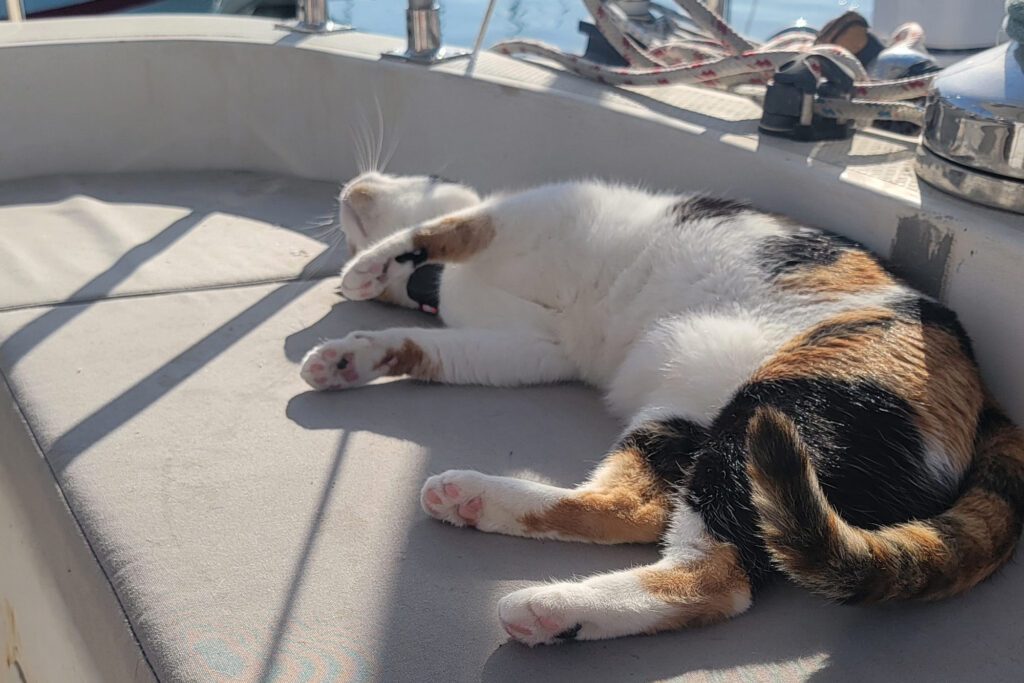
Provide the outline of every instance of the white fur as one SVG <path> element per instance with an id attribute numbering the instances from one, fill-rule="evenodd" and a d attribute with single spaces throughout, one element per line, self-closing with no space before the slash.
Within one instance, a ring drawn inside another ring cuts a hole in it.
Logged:
<path id="1" fill-rule="evenodd" d="M 470 524 L 483 531 L 522 536 L 527 534 L 518 519 L 531 512 L 539 512 L 571 494 L 569 490 L 533 481 L 506 477 L 491 476 L 468 470 L 451 470 L 427 479 L 421 491 L 421 505 L 426 513 L 438 519 L 459 526 Z M 480 501 L 470 516 L 460 512 L 460 506 L 472 501 Z M 541 536 L 570 540 L 552 532 Z M 440 502 L 431 502 L 429 494 L 435 495 Z M 535 537 L 539 534 L 528 534 Z"/>
<path id="2" fill-rule="evenodd" d="M 566 582 L 525 588 L 503 597 L 498 604 L 498 618 L 511 636 L 528 645 L 556 643 L 558 634 L 580 624 L 576 639 L 587 640 L 601 639 L 652 631 L 661 622 L 677 613 L 678 608 L 654 596 L 642 588 L 636 569 L 594 576 L 579 582 Z"/>
<path id="3" fill-rule="evenodd" d="M 695 511 L 684 501 L 679 500 L 674 508 L 667 532 L 662 541 L 664 559 L 677 564 L 690 563 L 701 559 L 706 556 L 707 538 L 706 528 L 700 515 Z"/>
<path id="4" fill-rule="evenodd" d="M 652 570 L 678 570 L 680 565 L 673 558 L 668 557 L 648 567 L 598 575 L 576 582 L 564 582 L 521 589 L 502 598 L 498 604 L 498 617 L 510 636 L 528 645 L 558 643 L 558 634 L 579 625 L 575 638 L 581 640 L 595 640 L 657 631 L 668 618 L 685 617 L 689 610 L 686 604 L 668 602 L 651 593 L 642 585 L 641 572 Z M 729 617 L 747 610 L 751 603 L 750 591 L 742 590 L 732 595 L 732 608 Z"/>
<path id="5" fill-rule="evenodd" d="M 463 215 L 487 213 L 495 229 L 494 242 L 464 263 L 446 265 L 440 286 L 441 312 L 447 332 L 411 332 L 414 341 L 428 343 L 446 361 L 443 382 L 509 384 L 580 378 L 603 389 L 612 412 L 627 420 L 643 409 L 709 423 L 736 390 L 783 342 L 825 318 L 842 311 L 886 301 L 902 290 L 901 286 L 828 300 L 804 299 L 769 285 L 756 258 L 760 240 L 794 230 L 774 218 L 758 214 L 743 214 L 729 219 L 727 228 L 716 218 L 692 221 L 681 227 L 670 208 L 684 197 L 652 194 L 638 188 L 590 182 L 558 183 L 481 200 L 468 188 L 418 177 L 404 178 L 369 172 L 352 181 L 342 194 L 342 226 L 350 243 L 360 250 L 343 271 L 342 292 L 354 299 L 373 298 L 386 289 L 394 299 L 412 306 L 403 291 L 410 264 L 394 264 L 394 255 L 411 250 L 414 227 L 453 209 Z M 519 337 L 489 349 L 482 330 L 513 332 Z M 347 197 L 358 188 L 379 195 L 379 200 L 355 207 Z M 368 248 L 364 231 L 377 241 Z M 529 270 L 521 267 L 528 254 Z"/>

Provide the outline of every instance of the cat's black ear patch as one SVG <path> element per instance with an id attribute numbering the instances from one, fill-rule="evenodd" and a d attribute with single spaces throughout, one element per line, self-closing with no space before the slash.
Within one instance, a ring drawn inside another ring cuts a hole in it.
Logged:
<path id="1" fill-rule="evenodd" d="M 681 223 L 694 220 L 731 217 L 743 212 L 753 210 L 750 205 L 742 202 L 716 197 L 698 195 L 678 202 L 672 210 L 677 219 Z"/>

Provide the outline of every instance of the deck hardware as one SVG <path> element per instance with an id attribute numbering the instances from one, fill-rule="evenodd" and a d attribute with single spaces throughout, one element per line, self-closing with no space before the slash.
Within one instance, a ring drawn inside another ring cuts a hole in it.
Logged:
<path id="1" fill-rule="evenodd" d="M 287 23 L 277 24 L 277 28 L 299 33 L 312 34 L 320 34 L 350 31 L 355 27 L 333 22 L 328 15 L 327 0 L 299 0 L 297 4 L 297 17 L 294 23 Z"/>
<path id="2" fill-rule="evenodd" d="M 843 139 L 850 137 L 853 133 L 852 121 L 845 121 L 818 115 L 813 111 L 816 98 L 851 100 L 854 80 L 845 71 L 830 60 L 818 59 L 814 62 L 820 66 L 820 75 L 814 72 L 811 61 L 815 55 L 807 55 L 783 65 L 774 76 L 766 92 L 759 129 L 762 133 L 804 141 Z"/>
<path id="3" fill-rule="evenodd" d="M 469 56 L 469 51 L 449 48 L 442 45 L 439 15 L 439 6 L 432 0 L 410 0 L 406 12 L 407 48 L 404 52 L 390 51 L 382 53 L 382 58 L 430 65 L 445 61 Z"/>

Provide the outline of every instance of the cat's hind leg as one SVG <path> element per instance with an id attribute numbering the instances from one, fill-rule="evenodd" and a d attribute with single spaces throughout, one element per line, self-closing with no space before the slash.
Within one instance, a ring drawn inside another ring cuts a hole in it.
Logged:
<path id="1" fill-rule="evenodd" d="M 498 616 L 507 633 L 516 640 L 529 645 L 552 644 L 571 639 L 593 640 L 712 624 L 742 613 L 750 606 L 752 599 L 751 584 L 739 561 L 735 546 L 718 541 L 701 530 L 684 549 L 668 546 L 662 560 L 652 565 L 592 577 L 579 581 L 562 582 L 526 588 L 505 596 L 498 603 Z"/>
<path id="2" fill-rule="evenodd" d="M 421 491 L 421 504 L 426 512 L 436 518 L 458 526 L 473 526 L 483 531 L 530 537 L 601 543 L 654 542 L 662 538 L 673 504 L 673 482 L 663 472 L 674 472 L 681 476 L 689 457 L 703 437 L 703 429 L 685 420 L 672 420 L 645 424 L 627 434 L 599 466 L 588 481 L 577 488 L 569 489 L 511 477 L 493 476 L 466 470 L 453 470 L 428 478 Z"/>
<path id="3" fill-rule="evenodd" d="M 423 225 L 401 230 L 369 248 L 356 254 L 345 266 L 341 273 L 340 291 L 349 300 L 367 300 L 379 296 L 395 278 L 406 278 L 417 265 L 425 261 L 448 263 L 464 261 L 489 245 L 495 236 L 495 228 L 489 215 L 475 208 L 427 222 Z"/>

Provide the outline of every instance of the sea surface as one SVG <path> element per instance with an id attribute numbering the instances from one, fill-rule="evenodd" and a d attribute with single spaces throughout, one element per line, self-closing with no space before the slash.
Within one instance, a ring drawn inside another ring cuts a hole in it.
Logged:
<path id="1" fill-rule="evenodd" d="M 578 31 L 578 23 L 590 17 L 580 0 L 499 0 L 483 43 L 486 47 L 501 39 L 516 37 L 530 38 L 547 42 L 568 51 L 582 52 L 587 39 Z M 850 9 L 858 10 L 870 19 L 874 0 L 732 0 L 728 20 L 737 30 L 753 39 L 762 39 L 801 20 L 814 27 L 819 27 L 832 18 Z M 329 12 L 334 20 L 352 25 L 362 31 L 400 36 L 405 36 L 405 0 L 328 0 Z M 437 0 L 441 8 L 442 36 L 447 45 L 472 46 L 487 4 L 487 0 Z M 215 0 L 157 0 L 129 11 L 149 13 L 211 13 Z M 71 4 L 75 0 L 22 0 L 29 11 Z M 672 0 L 664 0 L 665 6 L 676 7 Z M 0 17 L 4 11 L 0 2 Z"/>
<path id="2" fill-rule="evenodd" d="M 499 0 L 485 37 L 484 46 L 506 38 L 519 37 L 540 40 L 573 52 L 582 52 L 587 40 L 578 30 L 578 22 L 589 19 L 589 14 L 580 0 Z M 859 11 L 870 20 L 874 0 L 734 0 L 730 5 L 728 21 L 741 33 L 755 39 L 763 39 L 801 20 L 814 27 L 819 27 L 829 20 L 851 9 Z M 331 16 L 364 31 L 405 36 L 404 9 L 407 3 L 401 0 L 328 0 Z M 470 47 L 474 41 L 487 4 L 486 0 L 438 0 L 442 13 L 442 34 L 446 43 Z M 667 7 L 678 8 L 671 0 L 663 2 Z"/>

